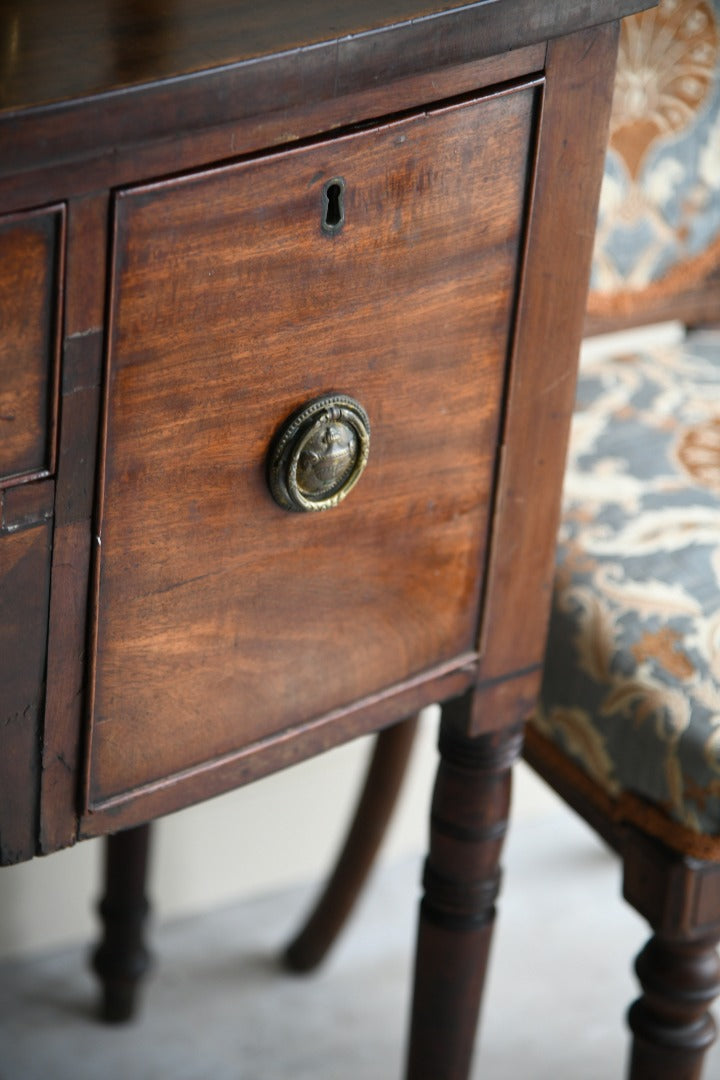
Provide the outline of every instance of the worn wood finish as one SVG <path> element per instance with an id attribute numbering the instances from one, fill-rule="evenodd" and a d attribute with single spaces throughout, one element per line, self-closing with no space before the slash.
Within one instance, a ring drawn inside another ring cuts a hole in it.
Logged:
<path id="1" fill-rule="evenodd" d="M 173 773 L 179 774 L 398 683 L 438 663 L 463 662 L 474 643 L 502 381 L 527 180 L 527 162 L 536 91 L 532 86 L 255 162 L 121 195 L 117 208 L 113 326 L 107 378 L 107 417 L 89 800 L 91 808 Z M 271 500 L 264 474 L 269 446 L 279 423 L 305 402 L 331 389 L 353 395 L 368 412 L 372 429 L 370 463 L 358 486 L 341 506 L 321 514 L 288 514 Z M 335 175 L 345 177 L 346 224 L 335 237 L 320 228 L 323 184 Z"/>
<path id="2" fill-rule="evenodd" d="M 136 1011 L 139 986 L 150 966 L 151 958 L 145 943 L 145 928 L 149 912 L 149 904 L 146 894 L 146 881 L 150 841 L 150 826 L 144 825 L 109 836 L 105 843 L 104 892 L 98 908 L 103 927 L 103 937 L 93 955 L 92 965 L 101 982 L 103 990 L 101 1013 L 103 1020 L 112 1023 L 123 1022 L 131 1018 Z"/>
<path id="3" fill-rule="evenodd" d="M 474 738 L 467 737 L 473 695 L 468 695 L 443 707 L 439 746 L 441 758 L 432 802 L 430 825 L 430 848 L 423 879 L 424 897 L 421 904 L 416 955 L 413 1004 L 406 1076 L 408 1080 L 465 1080 L 469 1072 L 500 883 L 499 861 L 507 826 L 510 796 L 511 768 L 522 746 L 521 726 Z"/>
<path id="4" fill-rule="evenodd" d="M 40 740 L 40 727 L 45 696 L 45 658 L 50 571 L 51 526 L 48 521 L 18 530 L 15 516 L 8 519 L 7 508 L 3 505 L 3 525 L 0 532 L 0 699 L 2 706 L 0 725 L 0 863 L 7 864 L 31 858 L 36 849 Z"/>
<path id="5" fill-rule="evenodd" d="M 25 529 L 45 522 L 52 517 L 55 495 L 55 485 L 52 479 L 47 479 L 9 487 L 0 493 L 1 514 L 0 519 L 0 535 L 10 535 Z"/>
<path id="6" fill-rule="evenodd" d="M 0 486 L 52 472 L 54 459 L 57 364 L 57 316 L 61 295 L 61 261 L 63 230 L 62 208 L 51 209 L 0 219 L 0 377 Z"/>
<path id="7" fill-rule="evenodd" d="M 77 838 L 79 771 L 82 738 L 86 660 L 87 622 L 97 439 L 99 424 L 101 369 L 104 335 L 108 202 L 107 193 L 70 203 L 68 212 L 65 308 L 55 531 L 53 539 L 52 593 L 48 633 L 47 705 L 43 732 L 40 801 L 40 851 L 49 852 L 72 843 Z"/>
<path id="8" fill-rule="evenodd" d="M 460 668 L 454 664 L 433 668 L 401 684 L 395 684 L 385 691 L 281 733 L 193 769 L 181 777 L 169 776 L 138 791 L 139 798 L 111 800 L 102 808 L 83 815 L 77 825 L 80 839 L 106 834 L 113 826 L 125 828 L 195 803 L 282 770 L 358 737 L 375 732 L 433 703 L 457 697 L 475 684 L 476 658 L 470 654 Z"/>
<path id="9" fill-rule="evenodd" d="M 413 746 L 418 718 L 414 717 L 385 729 L 378 734 L 361 794 L 347 835 L 326 885 L 300 930 L 285 950 L 284 959 L 290 969 L 300 972 L 312 971 L 324 960 L 354 907 L 368 876 L 394 810 Z"/>

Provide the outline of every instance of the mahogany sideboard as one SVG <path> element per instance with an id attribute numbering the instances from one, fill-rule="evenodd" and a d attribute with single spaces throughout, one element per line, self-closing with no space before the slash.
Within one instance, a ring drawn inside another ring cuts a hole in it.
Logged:
<path id="1" fill-rule="evenodd" d="M 4 0 L 0 28 L 0 862 L 10 864 L 177 810 L 442 702 L 441 753 L 420 926 L 408 1077 L 460 1080 L 467 1072 L 498 883 L 498 863 L 522 721 L 534 700 L 543 653 L 563 465 L 610 103 L 619 17 L 646 6 L 648 0 L 341 0 L 191 1 Z"/>

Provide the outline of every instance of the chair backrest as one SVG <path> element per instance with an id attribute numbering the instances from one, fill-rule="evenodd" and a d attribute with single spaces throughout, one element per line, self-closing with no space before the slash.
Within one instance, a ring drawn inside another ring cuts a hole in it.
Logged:
<path id="1" fill-rule="evenodd" d="M 623 24 L 609 142 L 596 239 L 586 327 L 588 334 L 673 319 L 692 324 L 720 321 L 720 0 L 661 0 L 658 7 L 625 20 Z"/>

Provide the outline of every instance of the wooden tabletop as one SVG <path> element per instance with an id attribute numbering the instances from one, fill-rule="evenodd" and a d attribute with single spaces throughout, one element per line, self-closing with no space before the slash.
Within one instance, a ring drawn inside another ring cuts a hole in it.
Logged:
<path id="1" fill-rule="evenodd" d="M 494 54 L 616 18 L 648 6 L 648 0 L 477 0 L 463 5 L 454 0 L 280 0 L 69 0 L 0 0 L 0 113 L 33 108 L 93 95 L 115 93 L 159 80 L 168 80 L 271 56 L 330 49 L 340 79 L 345 69 L 377 52 L 380 62 L 395 69 L 403 64 L 402 52 L 436 66 Z"/>

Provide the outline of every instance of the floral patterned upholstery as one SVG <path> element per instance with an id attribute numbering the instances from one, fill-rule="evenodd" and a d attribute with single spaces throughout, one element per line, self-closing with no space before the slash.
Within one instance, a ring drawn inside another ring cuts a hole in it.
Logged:
<path id="1" fill-rule="evenodd" d="M 691 334 L 684 343 L 633 354 L 588 360 L 582 363 L 564 498 L 564 515 L 541 706 L 533 722 L 535 730 L 578 766 L 614 803 L 630 794 L 638 807 L 648 800 L 662 815 L 694 832 L 720 837 L 720 331 Z"/>
<path id="2" fill-rule="evenodd" d="M 597 803 L 603 814 L 630 821 L 686 853 L 720 860 L 720 331 L 688 336 L 684 344 L 587 361 L 582 365 L 565 492 L 565 508 L 541 705 L 527 732 L 532 756 Z M 588 324 L 593 330 L 676 317 L 720 318 L 720 0 L 661 0 L 656 7 L 623 23 L 609 144 L 593 262 Z"/>
<path id="3" fill-rule="evenodd" d="M 635 962 L 643 993 L 627 1014 L 634 1041 L 627 1069 L 629 1077 L 701 1077 L 703 1053 L 715 1035 L 707 1007 L 719 990 L 717 946 L 720 939 L 720 328 L 693 332 L 681 343 L 660 345 L 647 329 L 613 353 L 586 350 L 581 366 L 566 481 L 551 621 L 539 706 L 526 728 L 525 757 L 531 765 L 621 856 L 624 898 L 652 925 L 653 935 Z M 658 7 L 624 21 L 586 327 L 589 333 L 675 319 L 692 326 L 717 326 L 720 319 L 720 0 L 659 0 Z"/>
<path id="4" fill-rule="evenodd" d="M 720 135 L 720 0 L 660 0 L 658 7 L 623 21 L 608 152 L 599 216 L 588 311 L 592 322 L 626 318 L 641 323 L 644 306 L 654 322 L 660 309 L 680 290 L 695 293 L 714 272 L 710 291 L 720 287 Z"/>

